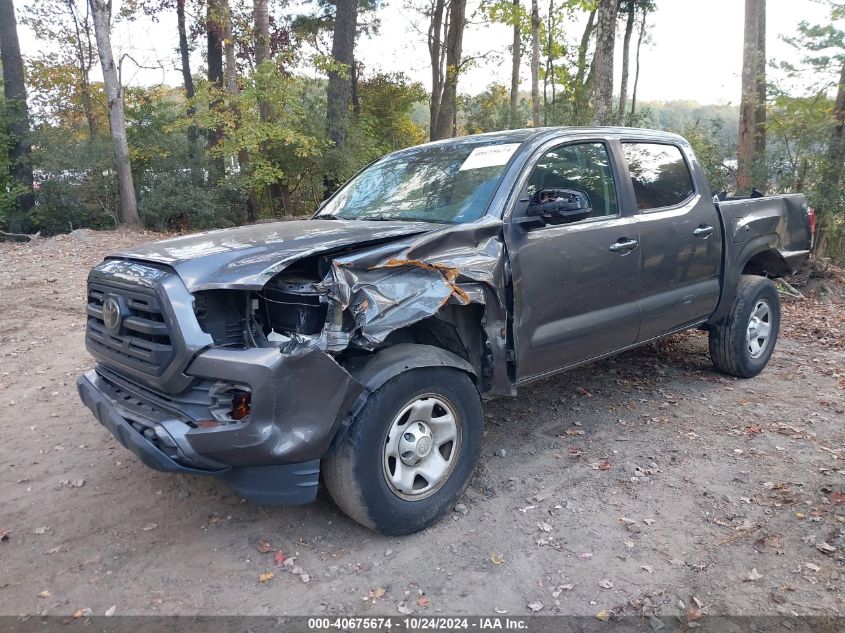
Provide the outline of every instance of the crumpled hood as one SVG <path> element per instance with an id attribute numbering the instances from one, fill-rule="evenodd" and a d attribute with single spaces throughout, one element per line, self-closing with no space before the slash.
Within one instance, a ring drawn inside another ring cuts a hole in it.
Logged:
<path id="1" fill-rule="evenodd" d="M 295 261 L 308 256 L 337 250 L 352 246 L 361 246 L 442 229 L 446 225 L 418 222 L 400 222 L 333 220 L 300 220 L 252 225 L 206 232 L 140 245 L 109 256 L 110 259 L 127 259 L 165 264 L 175 269 L 191 292 L 207 289 L 228 288 L 259 289 L 273 276 Z"/>

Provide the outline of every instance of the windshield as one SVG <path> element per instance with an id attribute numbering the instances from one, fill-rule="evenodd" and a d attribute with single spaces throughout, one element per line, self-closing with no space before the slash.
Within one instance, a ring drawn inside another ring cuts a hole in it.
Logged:
<path id="1" fill-rule="evenodd" d="M 489 140 L 473 143 L 464 142 L 423 147 L 387 156 L 363 171 L 332 197 L 316 217 L 333 217 L 345 219 L 422 221 L 444 223 L 463 223 L 473 221 L 483 216 L 501 179 L 507 164 L 521 143 L 495 143 Z"/>

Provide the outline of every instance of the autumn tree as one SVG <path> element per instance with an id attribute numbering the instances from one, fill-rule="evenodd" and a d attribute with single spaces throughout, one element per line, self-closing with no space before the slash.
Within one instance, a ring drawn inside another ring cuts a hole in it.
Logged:
<path id="1" fill-rule="evenodd" d="M 760 175 L 760 167 L 766 157 L 759 151 L 765 149 L 765 122 L 760 113 L 765 111 L 765 0 L 745 0 L 744 39 L 742 69 L 742 90 L 740 110 L 738 152 L 737 192 L 748 192 L 752 187 L 765 188 L 765 178 Z"/>
<path id="2" fill-rule="evenodd" d="M 358 0 L 335 0 L 336 10 L 332 43 L 332 64 L 328 75 L 326 127 L 331 146 L 330 151 L 336 158 L 343 153 L 349 122 L 349 112 L 352 93 L 352 78 L 354 58 L 354 47 L 357 27 L 358 11 Z M 324 179 L 324 192 L 327 197 L 341 183 L 336 167 L 330 164 L 329 169 Z"/>
<path id="3" fill-rule="evenodd" d="M 31 149 L 29 137 L 29 115 L 24 77 L 24 70 L 17 33 L 15 14 L 12 0 L 0 0 L 0 60 L 2 60 L 3 80 L 7 128 L 9 135 L 9 162 L 12 179 L 20 188 L 20 194 L 17 198 L 17 209 L 13 216 L 26 215 L 34 204 L 32 189 L 33 183 L 33 171 L 31 161 Z M 19 230 L 19 221 L 13 217 L 13 230 Z"/>
<path id="4" fill-rule="evenodd" d="M 91 73 L 98 61 L 98 55 L 90 6 L 86 0 L 41 0 L 26 5 L 21 17 L 21 23 L 29 27 L 38 39 L 51 42 L 56 46 L 44 51 L 34 51 L 28 58 L 28 79 L 35 92 L 34 101 L 40 109 L 66 119 L 81 111 L 87 127 L 89 139 L 97 135 L 102 104 L 98 104 L 98 90 L 92 85 Z"/>
<path id="5" fill-rule="evenodd" d="M 631 41 L 637 14 L 641 14 L 643 21 L 647 14 L 655 9 L 653 0 L 621 0 L 620 9 L 625 19 L 625 27 L 623 39 L 622 64 L 619 103 L 617 118 L 618 125 L 625 125 L 627 119 L 626 112 L 628 108 L 628 94 L 630 63 Z M 640 21 L 640 36 L 638 40 L 636 53 L 637 65 L 635 83 L 639 80 L 639 59 L 640 49 L 644 32 L 644 22 Z"/>
<path id="6" fill-rule="evenodd" d="M 532 106 L 532 124 L 535 128 L 540 126 L 540 106 L 539 83 L 540 31 L 540 22 L 538 0 L 531 0 L 531 84 Z"/>
<path id="7" fill-rule="evenodd" d="M 454 136 L 456 131 L 457 107 L 457 86 L 463 62 L 463 37 L 466 24 L 466 0 L 433 0 L 429 29 L 428 42 L 431 61 L 434 89 L 432 93 L 430 110 L 432 117 L 430 127 L 431 140 L 438 140 Z"/>
<path id="8" fill-rule="evenodd" d="M 519 88 L 521 80 L 522 51 L 523 47 L 523 29 L 527 16 L 525 11 L 520 4 L 520 0 L 485 0 L 481 5 L 481 10 L 484 17 L 492 21 L 510 26 L 512 30 L 511 59 L 511 78 L 509 96 L 509 115 L 505 127 L 512 128 L 524 127 L 525 122 L 519 107 Z"/>
<path id="9" fill-rule="evenodd" d="M 616 24 L 618 5 L 618 0 L 599 0 L 597 15 L 596 38 L 596 49 L 594 63 L 593 93 L 594 123 L 598 125 L 607 125 L 612 122 L 613 99 L 613 71 Z"/>
<path id="10" fill-rule="evenodd" d="M 111 43 L 112 0 L 89 0 L 91 9 L 100 61 L 103 73 L 105 89 L 107 97 L 111 136 L 113 141 L 116 163 L 116 168 L 122 220 L 125 224 L 133 225 L 138 223 L 138 216 L 127 137 L 123 97 L 123 90 L 114 58 Z"/>
<path id="11" fill-rule="evenodd" d="M 637 94 L 641 68 L 641 52 L 642 46 L 646 38 L 647 28 L 647 19 L 650 11 L 650 7 L 646 5 L 643 9 L 640 19 L 638 31 L 638 38 L 635 57 L 635 71 L 630 112 L 630 118 L 634 119 L 636 115 L 637 101 Z"/>

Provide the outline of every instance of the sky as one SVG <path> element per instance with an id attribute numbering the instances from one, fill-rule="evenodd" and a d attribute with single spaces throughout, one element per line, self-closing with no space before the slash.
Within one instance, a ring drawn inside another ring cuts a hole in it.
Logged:
<path id="1" fill-rule="evenodd" d="M 739 101 L 743 35 L 744 0 L 657 0 L 658 9 L 649 18 L 650 41 L 642 50 L 639 98 L 646 101 L 692 100 L 704 104 L 735 103 Z M 413 11 L 404 7 L 404 0 L 388 0 L 379 13 L 381 24 L 378 36 L 359 39 L 355 56 L 364 64 L 365 72 L 402 72 L 430 88 L 430 71 L 424 34 Z M 125 60 L 124 75 L 126 83 L 145 85 L 164 83 L 178 86 L 181 82 L 175 36 L 175 14 L 162 14 L 156 22 L 143 18 L 135 22 L 117 25 L 112 38 L 116 53 L 128 53 L 143 66 L 156 68 L 138 68 Z M 512 38 L 511 30 L 503 25 L 481 23 L 477 16 L 464 37 L 465 56 L 488 54 L 461 77 L 458 91 L 475 95 L 496 82 L 510 85 L 509 45 Z M 780 36 L 793 34 L 798 22 L 823 23 L 828 19 L 824 5 L 816 0 L 767 0 L 767 59 L 798 61 L 798 55 Z M 50 43 L 39 42 L 25 27 L 20 27 L 22 52 L 42 50 Z M 621 65 L 621 36 L 619 32 L 616 50 L 616 84 L 618 89 Z M 572 22 L 569 30 L 571 39 L 579 37 L 584 23 Z M 201 51 L 194 51 L 192 63 L 195 73 L 201 64 Z M 530 73 L 526 56 L 523 89 L 529 90 Z M 18 11 L 25 5 L 40 0 L 15 0 Z M 469 12 L 478 7 L 478 0 L 468 0 Z M 778 74 L 772 70 L 768 78 L 778 80 Z M 115 13 L 121 0 L 115 0 Z"/>

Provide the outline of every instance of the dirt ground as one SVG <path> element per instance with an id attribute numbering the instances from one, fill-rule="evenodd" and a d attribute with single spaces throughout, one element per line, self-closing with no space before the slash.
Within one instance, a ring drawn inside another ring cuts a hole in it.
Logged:
<path id="1" fill-rule="evenodd" d="M 73 381 L 93 362 L 84 349 L 84 283 L 88 268 L 114 249 L 156 237 L 152 234 L 106 232 L 79 237 L 62 236 L 29 244 L 0 244 L 0 405 L 0 544 L 0 614 L 68 614 L 87 608 L 94 614 L 514 614 L 645 615 L 654 617 L 776 614 L 845 615 L 845 323 L 842 291 L 826 292 L 827 282 L 812 279 L 805 300 L 785 300 L 782 338 L 766 372 L 745 382 L 720 375 L 711 368 L 704 334 L 690 333 L 532 385 L 515 398 L 487 402 L 483 457 L 470 489 L 449 517 L 420 534 L 390 539 L 357 526 L 338 512 L 324 495 L 311 506 L 269 509 L 244 502 L 216 481 L 151 472 L 116 442 L 79 402 Z"/>

